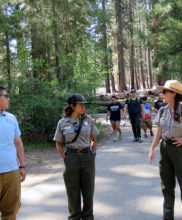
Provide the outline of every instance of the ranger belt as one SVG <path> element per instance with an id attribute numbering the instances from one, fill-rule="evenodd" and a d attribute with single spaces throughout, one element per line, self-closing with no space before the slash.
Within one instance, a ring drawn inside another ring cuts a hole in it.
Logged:
<path id="1" fill-rule="evenodd" d="M 83 154 L 88 153 L 88 152 L 90 148 L 88 147 L 86 148 L 78 149 L 68 148 L 68 150 L 74 153 L 78 153 L 78 155 L 79 155 Z"/>
<path id="2" fill-rule="evenodd" d="M 171 145 L 175 142 L 175 140 L 169 139 L 163 139 L 166 144 Z"/>

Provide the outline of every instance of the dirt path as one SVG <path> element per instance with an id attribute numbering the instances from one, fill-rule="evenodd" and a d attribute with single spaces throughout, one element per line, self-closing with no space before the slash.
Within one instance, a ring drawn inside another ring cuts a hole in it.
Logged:
<path id="1" fill-rule="evenodd" d="M 156 159 L 153 165 L 149 167 L 147 159 L 148 152 L 152 139 L 151 137 L 144 140 L 142 144 L 132 142 L 131 126 L 127 120 L 123 129 L 123 138 L 114 143 L 112 142 L 111 135 L 108 134 L 105 142 L 99 147 L 96 159 L 96 181 L 94 201 L 95 220 L 162 220 L 162 199 L 158 169 L 158 158 L 159 150 L 156 151 Z M 19 212 L 17 220 L 66 220 L 68 215 L 67 204 L 67 200 L 62 175 L 64 167 L 62 162 L 58 154 L 55 149 L 40 151 L 35 154 L 27 155 L 27 159 L 35 162 L 34 166 L 28 168 L 28 173 L 26 182 L 22 184 L 22 207 Z M 179 194 L 179 188 L 177 188 L 177 197 L 175 210 L 176 220 L 182 219 L 181 204 Z M 100 115 L 100 119 L 103 123 L 107 123 L 103 119 L 105 115 Z M 123 121 L 120 126 L 123 127 L 124 123 Z"/>

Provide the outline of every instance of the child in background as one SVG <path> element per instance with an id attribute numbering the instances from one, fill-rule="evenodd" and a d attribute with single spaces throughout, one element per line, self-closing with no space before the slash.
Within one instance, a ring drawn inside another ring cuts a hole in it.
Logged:
<path id="1" fill-rule="evenodd" d="M 111 103 L 108 107 L 108 111 L 106 117 L 106 121 L 108 121 L 108 117 L 110 116 L 110 121 L 112 126 L 113 132 L 113 137 L 114 135 L 113 141 L 116 142 L 117 140 L 117 130 L 119 133 L 119 137 L 120 139 L 122 135 L 120 127 L 121 115 L 123 115 L 123 107 L 120 103 L 120 102 L 117 101 L 117 97 L 113 95 L 111 98 Z"/>
<path id="2" fill-rule="evenodd" d="M 143 102 L 145 112 L 144 119 L 142 115 L 142 128 L 144 132 L 144 137 L 147 138 L 147 127 L 150 131 L 150 135 L 153 136 L 152 126 L 151 115 L 151 107 L 149 102 L 147 102 L 147 97 L 146 96 L 142 97 L 141 98 Z"/>

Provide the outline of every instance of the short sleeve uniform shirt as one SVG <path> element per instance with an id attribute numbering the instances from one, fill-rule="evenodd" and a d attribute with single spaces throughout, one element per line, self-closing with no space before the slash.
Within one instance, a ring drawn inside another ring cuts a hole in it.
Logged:
<path id="1" fill-rule="evenodd" d="M 17 155 L 16 148 L 14 144 L 14 142 L 15 138 L 20 136 L 21 134 L 17 120 L 15 116 L 5 111 L 3 111 L 0 115 L 0 173 L 3 173 L 13 171 L 19 169 L 17 159 Z"/>
<path id="2" fill-rule="evenodd" d="M 91 142 L 90 140 L 91 136 L 97 136 L 99 133 L 93 121 L 90 117 L 88 117 L 83 120 L 83 124 L 79 135 L 76 141 L 72 143 L 66 144 L 66 147 L 70 148 L 79 149 L 83 149 L 91 146 Z M 66 143 L 71 142 L 74 138 L 76 134 L 77 133 L 73 130 L 76 122 L 79 127 L 79 119 L 75 122 L 72 118 L 68 117 L 62 119 L 58 122 L 57 127 L 54 138 L 53 140 L 56 141 L 63 142 L 61 143 Z"/>
<path id="3" fill-rule="evenodd" d="M 174 111 L 171 111 L 168 105 L 165 106 L 160 108 L 158 112 L 154 121 L 154 125 L 155 125 L 161 128 L 162 132 L 162 138 L 167 139 L 169 139 L 173 137 L 182 137 L 182 116 L 181 118 L 181 122 L 174 121 Z M 181 115 L 181 105 L 179 105 L 177 113 Z"/>
<path id="4" fill-rule="evenodd" d="M 123 106 L 118 102 L 115 104 L 111 103 L 108 107 L 108 111 L 110 111 L 110 120 L 115 120 L 113 121 L 121 120 L 120 108 L 121 109 L 123 109 Z"/>

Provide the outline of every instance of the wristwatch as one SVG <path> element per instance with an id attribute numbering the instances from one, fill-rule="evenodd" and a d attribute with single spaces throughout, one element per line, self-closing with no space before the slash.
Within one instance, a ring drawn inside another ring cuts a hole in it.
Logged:
<path id="1" fill-rule="evenodd" d="M 19 166 L 19 169 L 24 168 L 26 168 L 25 165 L 21 165 L 23 166 Z"/>
<path id="2" fill-rule="evenodd" d="M 96 152 L 92 152 L 95 157 L 96 157 Z"/>

